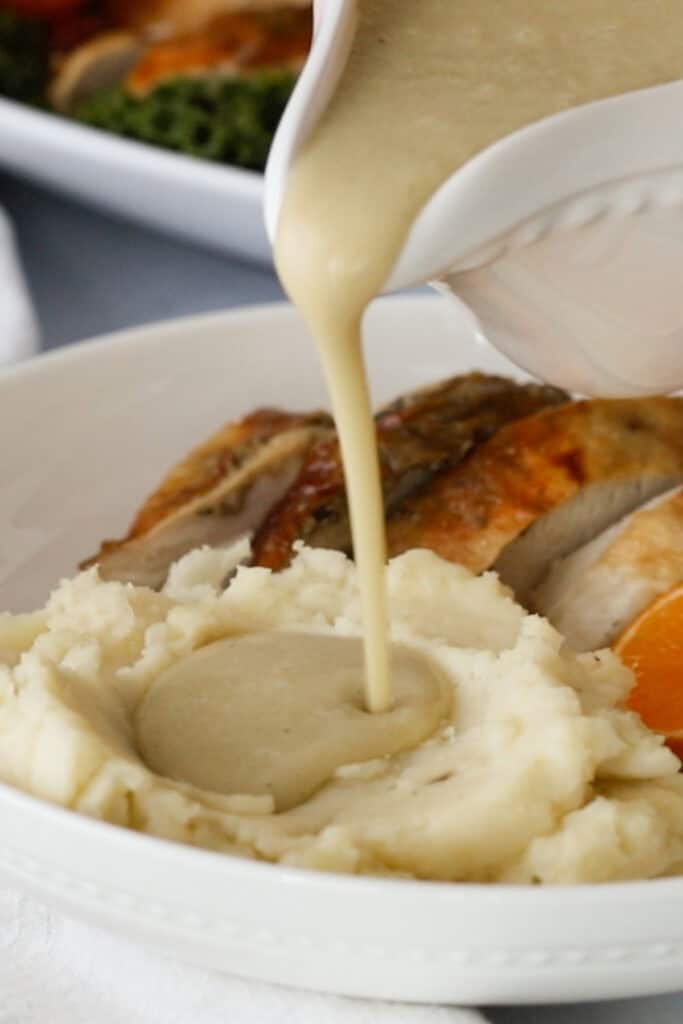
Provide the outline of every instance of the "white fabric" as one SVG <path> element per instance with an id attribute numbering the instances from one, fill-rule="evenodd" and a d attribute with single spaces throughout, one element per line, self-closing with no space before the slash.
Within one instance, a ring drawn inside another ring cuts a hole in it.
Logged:
<path id="1" fill-rule="evenodd" d="M 0 209 L 0 364 L 10 363 L 27 357 L 38 351 L 39 343 L 39 330 L 18 258 L 12 229 L 4 213 Z"/>
<path id="2" fill-rule="evenodd" d="M 483 1016 L 476 1011 L 455 1008 L 401 1005 L 324 996 L 255 983 L 184 965 L 102 930 L 69 919 L 10 887 L 0 887 L 0 1024 L 224 1024 L 376 1024 L 486 1024 Z"/>

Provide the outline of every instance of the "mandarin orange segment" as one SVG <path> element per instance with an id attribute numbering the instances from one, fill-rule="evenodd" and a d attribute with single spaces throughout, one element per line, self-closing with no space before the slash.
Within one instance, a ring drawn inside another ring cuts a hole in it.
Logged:
<path id="1" fill-rule="evenodd" d="M 683 758 L 683 585 L 679 585 L 649 605 L 624 633 L 615 645 L 615 651 L 624 663 L 635 672 L 636 684 L 629 697 L 629 706 L 638 713 L 650 728 L 667 736 L 668 745 Z"/>

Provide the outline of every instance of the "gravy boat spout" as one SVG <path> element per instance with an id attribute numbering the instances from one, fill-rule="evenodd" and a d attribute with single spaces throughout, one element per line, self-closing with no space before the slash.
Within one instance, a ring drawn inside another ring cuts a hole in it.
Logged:
<path id="1" fill-rule="evenodd" d="M 683 387 L 683 80 L 580 106 L 534 123 L 487 148 L 452 174 L 429 199 L 414 221 L 384 289 L 390 291 L 428 282 L 465 302 L 479 320 L 482 336 L 531 374 L 583 394 L 632 395 L 672 391 Z M 277 133 L 266 172 L 265 214 L 269 237 L 274 239 L 289 167 L 335 91 L 349 53 L 356 23 L 356 0 L 321 0 L 316 4 L 313 48 Z"/>

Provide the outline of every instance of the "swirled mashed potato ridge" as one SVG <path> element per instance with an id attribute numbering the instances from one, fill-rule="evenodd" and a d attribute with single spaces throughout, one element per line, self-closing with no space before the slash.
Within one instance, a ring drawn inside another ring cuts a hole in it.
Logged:
<path id="1" fill-rule="evenodd" d="M 450 719 L 416 749 L 383 759 L 342 767 L 315 795 L 290 811 L 275 814 L 270 797 L 220 795 L 156 775 L 146 766 L 134 742 L 136 709 L 160 672 L 203 645 L 223 637 L 268 629 L 359 635 L 361 627 L 354 565 L 338 553 L 302 549 L 286 572 L 240 567 L 226 591 L 220 587 L 237 553 L 202 549 L 187 556 L 173 568 L 163 593 L 100 580 L 95 568 L 59 584 L 43 612 L 0 616 L 0 777 L 13 785 L 78 812 L 177 841 L 266 860 L 335 871 L 392 874 L 447 880 L 569 882 L 640 878 L 678 872 L 683 861 L 683 787 L 677 758 L 622 705 L 633 678 L 610 652 L 575 656 L 547 622 L 524 612 L 492 574 L 479 578 L 424 551 L 409 552 L 389 564 L 388 579 L 393 638 L 428 652 L 454 687 Z"/>

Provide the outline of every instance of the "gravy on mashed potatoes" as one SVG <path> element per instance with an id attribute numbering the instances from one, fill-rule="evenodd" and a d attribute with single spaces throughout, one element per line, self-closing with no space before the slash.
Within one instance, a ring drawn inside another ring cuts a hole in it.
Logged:
<path id="1" fill-rule="evenodd" d="M 450 880 L 566 883 L 638 878 L 678 873 L 683 862 L 683 783 L 677 758 L 622 704 L 633 678 L 611 653 L 574 655 L 546 620 L 526 614 L 491 573 L 480 578 L 425 551 L 413 551 L 390 562 L 387 579 L 393 643 L 431 664 L 436 725 L 423 722 L 424 738 L 409 749 L 350 731 L 349 749 L 359 760 L 345 761 L 343 746 L 322 767 L 318 757 L 271 765 L 273 776 L 290 782 L 288 792 L 268 791 L 266 772 L 251 788 L 225 795 L 194 783 L 166 749 L 165 776 L 154 771 L 141 738 L 157 687 L 213 643 L 244 642 L 267 631 L 301 633 L 301 643 L 347 641 L 352 661 L 362 632 L 355 565 L 337 552 L 302 549 L 288 569 L 276 575 L 260 568 L 239 568 L 225 592 L 221 582 L 243 552 L 200 549 L 175 564 L 163 592 L 100 580 L 94 568 L 60 584 L 42 612 L 0 616 L 0 778 L 20 788 L 87 815 L 170 839 L 263 860 L 329 870 Z M 273 728 L 267 709 L 254 708 L 253 749 L 257 755 L 259 730 Z M 361 692 L 348 694 L 348 714 L 380 719 L 361 710 Z M 380 755 L 367 760 L 367 751 L 379 745 Z"/>

